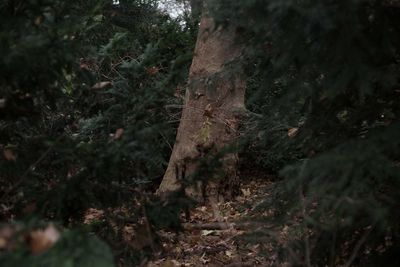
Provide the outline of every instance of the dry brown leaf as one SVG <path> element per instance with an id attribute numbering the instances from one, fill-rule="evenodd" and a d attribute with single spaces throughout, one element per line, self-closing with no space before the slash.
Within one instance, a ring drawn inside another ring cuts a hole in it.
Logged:
<path id="1" fill-rule="evenodd" d="M 225 255 L 229 257 L 230 258 L 232 258 L 234 254 L 234 252 L 230 250 L 226 250 L 228 251 L 225 251 Z"/>
<path id="2" fill-rule="evenodd" d="M 49 224 L 45 230 L 38 230 L 31 232 L 29 237 L 30 243 L 29 241 L 31 252 L 36 255 L 44 252 L 51 248 L 59 239 L 60 237 L 60 233 L 55 227 L 53 224 Z"/>
<path id="3" fill-rule="evenodd" d="M 198 209 L 200 209 L 200 211 L 205 212 L 207 211 L 207 207 L 206 206 L 202 206 Z"/>
<path id="4" fill-rule="evenodd" d="M 6 148 L 6 149 L 3 150 L 3 155 L 7 161 L 13 161 L 15 162 L 17 158 L 17 157 L 11 149 Z"/>
<path id="5" fill-rule="evenodd" d="M 216 231 L 214 230 L 202 230 L 201 233 L 202 236 L 206 236 L 210 235 L 215 234 Z"/>
<path id="6" fill-rule="evenodd" d="M 110 87 L 112 84 L 112 82 L 108 81 L 105 81 L 97 83 L 92 86 L 92 89 L 103 89 L 107 87 Z"/>
<path id="7" fill-rule="evenodd" d="M 294 127 L 296 128 L 290 128 L 288 131 L 288 136 L 291 138 L 295 137 L 298 133 L 299 129 L 300 128 Z"/>
<path id="8" fill-rule="evenodd" d="M 204 110 L 204 114 L 203 115 L 207 117 L 212 118 L 213 116 L 214 109 L 210 103 L 208 104 L 207 105 Z"/>
<path id="9" fill-rule="evenodd" d="M 159 72 L 159 68 L 155 66 L 151 67 L 146 69 L 146 70 L 149 75 L 154 75 L 158 73 Z"/>
<path id="10" fill-rule="evenodd" d="M 162 267 L 173 267 L 179 266 L 183 265 L 181 264 L 176 260 L 174 260 L 168 259 L 159 265 Z"/>
<path id="11" fill-rule="evenodd" d="M 40 15 L 41 16 L 36 17 L 34 21 L 34 23 L 37 27 L 38 26 L 43 22 L 44 18 L 44 17 Z"/>
<path id="12" fill-rule="evenodd" d="M 99 221 L 103 219 L 104 215 L 104 211 L 102 210 L 92 208 L 88 208 L 90 209 L 86 210 L 84 217 L 84 224 L 90 224 L 96 222 L 94 221 Z"/>
<path id="13" fill-rule="evenodd" d="M 117 140 L 121 138 L 124 133 L 124 129 L 122 128 L 118 128 L 114 134 L 113 136 L 113 140 Z"/>
<path id="14" fill-rule="evenodd" d="M 242 188 L 241 190 L 244 197 L 249 197 L 251 194 L 251 192 L 249 188 L 245 189 L 246 188 Z"/>

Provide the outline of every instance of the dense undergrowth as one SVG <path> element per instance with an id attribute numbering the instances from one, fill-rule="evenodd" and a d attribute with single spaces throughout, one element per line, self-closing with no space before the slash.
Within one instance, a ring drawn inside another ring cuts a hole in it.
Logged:
<path id="1" fill-rule="evenodd" d="M 126 207 L 124 215 L 109 214 L 108 222 L 93 229 L 108 242 L 117 258 L 124 254 L 127 247 L 108 223 L 115 221 L 114 229 L 127 217 L 142 218 L 142 210 L 134 203 L 143 199 L 142 190 L 154 186 L 152 182 L 162 175 L 169 156 L 179 118 L 182 91 L 191 60 L 196 30 L 189 19 L 172 19 L 158 8 L 156 1 L 122 1 L 117 5 L 109 1 L 6 1 L 1 4 L 1 95 L 2 100 L 0 129 L 2 156 L 1 167 L 1 217 L 4 222 L 11 220 L 21 222 L 17 228 L 24 233 L 24 227 L 32 227 L 43 219 L 54 221 L 67 227 L 81 227 L 87 208 L 108 209 Z M 38 265 L 67 266 L 72 260 L 66 256 L 64 264 L 44 261 Z M 22 258 L 14 264 L 24 267 L 31 260 Z M 7 265 L 16 258 L 3 255 L 2 262 Z M 86 264 L 74 262 L 75 266 L 92 266 L 90 261 Z M 73 246 L 79 245 L 80 241 L 72 238 Z"/>
<path id="2" fill-rule="evenodd" d="M 248 1 L 244 2 L 214 1 L 210 4 L 216 17 L 223 23 L 228 20 L 241 26 L 244 39 L 248 45 L 244 58 L 247 62 L 249 75 L 248 108 L 259 115 L 254 119 L 258 127 L 253 139 L 254 153 L 251 161 L 257 161 L 269 169 L 277 171 L 284 179 L 276 203 L 287 202 L 277 208 L 283 213 L 280 223 L 292 223 L 301 235 L 286 250 L 285 256 L 292 258 L 293 265 L 320 266 L 374 266 L 378 265 L 391 266 L 399 263 L 394 256 L 398 250 L 399 219 L 395 211 L 399 206 L 399 138 L 400 134 L 399 113 L 399 15 L 400 10 L 394 1 L 366 1 Z"/>

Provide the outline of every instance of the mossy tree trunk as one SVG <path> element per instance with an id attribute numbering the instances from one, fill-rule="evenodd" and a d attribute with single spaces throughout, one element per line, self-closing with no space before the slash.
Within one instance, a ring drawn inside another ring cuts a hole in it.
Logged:
<path id="1" fill-rule="evenodd" d="M 195 172 L 201 158 L 208 153 L 218 153 L 222 149 L 235 143 L 238 137 L 237 129 L 241 114 L 244 109 L 245 81 L 240 70 L 234 62 L 241 54 L 242 48 L 235 40 L 237 32 L 234 27 L 216 27 L 212 18 L 205 11 L 202 16 L 193 59 L 189 75 L 189 84 L 186 92 L 184 105 L 175 143 L 169 164 L 159 189 L 159 193 L 178 190 L 181 186 L 180 175 L 184 172 L 186 177 Z M 205 184 L 198 183 L 186 191 L 195 197 L 204 197 L 204 191 L 208 192 L 208 196 L 215 195 L 231 198 L 239 192 L 239 179 L 237 169 L 238 158 L 236 153 L 224 154 L 221 160 L 222 169 L 224 174 L 214 178 L 212 182 Z M 199 180 L 207 180 L 207 177 L 203 177 Z"/>

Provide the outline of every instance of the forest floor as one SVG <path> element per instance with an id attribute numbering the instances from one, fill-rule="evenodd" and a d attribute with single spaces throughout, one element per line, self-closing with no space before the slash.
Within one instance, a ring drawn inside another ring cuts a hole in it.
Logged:
<path id="1" fill-rule="evenodd" d="M 200 206 L 191 211 L 189 220 L 183 224 L 184 231 L 179 233 L 162 231 L 158 233 L 161 238 L 161 242 L 164 252 L 159 259 L 148 262 L 143 265 L 148 267 L 201 266 L 285 266 L 277 262 L 278 247 L 284 243 L 287 236 L 287 227 L 283 226 L 278 229 L 270 229 L 266 221 L 274 216 L 274 211 L 268 207 L 262 207 L 266 199 L 272 199 L 274 184 L 272 180 L 267 177 L 262 179 L 244 179 L 241 189 L 241 194 L 235 201 L 219 203 L 211 201 L 206 206 Z"/>
<path id="2" fill-rule="evenodd" d="M 286 224 L 272 224 L 271 220 L 276 217 L 276 212 L 273 208 L 273 202 L 276 201 L 275 194 L 278 182 L 274 182 L 272 177 L 265 177 L 261 174 L 255 174 L 256 179 L 247 178 L 242 180 L 241 193 L 234 201 L 226 202 L 220 202 L 209 200 L 206 205 L 196 207 L 190 211 L 190 216 L 182 216 L 182 227 L 178 231 L 160 230 L 154 235 L 149 233 L 146 223 L 134 221 L 118 224 L 114 221 L 108 221 L 105 210 L 89 209 L 85 216 L 85 224 L 103 225 L 104 222 L 123 239 L 123 244 L 130 248 L 143 253 L 151 249 L 151 253 L 141 259 L 141 267 L 207 266 L 226 266 L 230 267 L 251 266 L 272 266 L 283 267 L 289 265 L 279 262 L 278 256 L 280 249 L 294 235 Z M 46 251 L 55 243 L 54 239 L 48 247 L 48 240 L 55 235 L 59 238 L 60 231 L 51 224 L 43 231 L 30 232 L 29 236 L 35 236 L 36 242 L 30 244 L 31 251 Z M 118 266 L 122 267 L 130 265 L 125 263 L 126 258 L 117 256 Z M 0 249 L 8 247 L 7 243 L 0 233 Z M 278 225 L 272 229 L 271 225 Z M 110 232 L 105 228 L 103 232 Z"/>

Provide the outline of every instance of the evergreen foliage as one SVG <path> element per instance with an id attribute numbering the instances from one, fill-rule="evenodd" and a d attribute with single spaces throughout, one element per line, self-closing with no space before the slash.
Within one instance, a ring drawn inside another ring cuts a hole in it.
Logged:
<path id="1" fill-rule="evenodd" d="M 195 29 L 188 27 L 180 18 L 172 19 L 158 8 L 156 1 L 121 1 L 117 4 L 113 1 L 9 1 L 0 3 L 1 24 L 0 29 L 0 69 L 2 73 L 0 80 L 0 138 L 1 154 L 0 169 L 1 177 L 0 198 L 2 203 L 1 220 L 21 220 L 34 218 L 55 221 L 67 227 L 80 225 L 88 208 L 102 209 L 127 207 L 124 215 L 107 214 L 107 222 L 139 218 L 142 213 L 141 208 L 133 203 L 144 200 L 143 189 L 152 188 L 163 171 L 170 154 L 178 121 L 180 109 L 166 109 L 166 105 L 177 106 L 181 104 L 180 90 L 187 76 L 195 39 Z M 61 251 L 54 247 L 44 256 L 45 264 L 39 258 L 31 261 L 31 266 L 104 266 L 72 262 L 53 262 L 51 257 Z M 114 250 L 133 250 L 126 244 L 121 248 L 120 236 L 109 226 L 104 225 L 97 233 L 105 238 Z M 7 264 L 22 266 L 19 258 L 8 258 Z M 141 259 L 136 255 L 123 252 L 115 256 L 132 255 L 135 261 Z M 103 253 L 95 241 L 91 249 Z M 71 242 L 66 238 L 58 246 Z M 73 246 L 83 241 L 76 240 Z M 82 246 L 78 253 L 85 252 Z M 69 250 L 64 246 L 66 256 Z"/>
<path id="2" fill-rule="evenodd" d="M 115 266 L 113 256 L 108 246 L 96 237 L 90 236 L 83 231 L 66 231 L 62 236 L 60 241 L 56 243 L 52 249 L 33 256 L 28 245 L 26 244 L 18 244 L 19 248 L 12 253 L 5 253 L 0 256 L 0 262 L 2 266 L 13 267 L 27 266 L 38 267 L 65 267 L 74 266 L 89 267 L 93 266 L 106 267 L 110 267 Z M 21 236 L 26 233 L 21 232 L 17 234 Z M 29 227 L 25 226 L 27 231 Z"/>
<path id="3" fill-rule="evenodd" d="M 399 73 L 400 10 L 393 1 L 352 0 L 348 1 L 256 1 L 209 1 L 209 6 L 220 23 L 237 23 L 242 29 L 242 35 L 249 43 L 244 58 L 248 62 L 249 88 L 248 108 L 262 116 L 255 117 L 258 127 L 253 139 L 261 153 L 256 157 L 261 164 L 272 169 L 281 168 L 280 173 L 285 179 L 286 196 L 279 195 L 290 207 L 290 215 L 302 217 L 299 229 L 308 229 L 303 235 L 302 241 L 292 247 L 306 265 L 329 266 L 358 264 L 365 266 L 366 251 L 371 250 L 371 257 L 391 257 L 389 252 L 377 252 L 377 248 L 384 243 L 385 238 L 398 241 L 399 219 L 395 212 L 399 202 L 399 120 Z M 388 266 L 396 265 L 397 259 L 391 258 L 392 262 Z"/>

